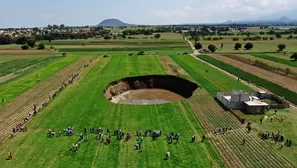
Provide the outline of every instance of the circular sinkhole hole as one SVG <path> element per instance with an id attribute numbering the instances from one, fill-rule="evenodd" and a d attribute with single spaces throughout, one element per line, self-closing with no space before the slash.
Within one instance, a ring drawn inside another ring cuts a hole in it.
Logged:
<path id="1" fill-rule="evenodd" d="M 176 76 L 166 75 L 150 75 L 146 76 L 128 77 L 110 83 L 107 87 L 103 92 L 105 97 L 112 103 L 125 104 L 147 105 L 156 104 L 163 104 L 171 102 L 176 102 L 181 100 L 185 98 L 190 98 L 195 90 L 198 88 L 198 85 L 185 79 Z"/>

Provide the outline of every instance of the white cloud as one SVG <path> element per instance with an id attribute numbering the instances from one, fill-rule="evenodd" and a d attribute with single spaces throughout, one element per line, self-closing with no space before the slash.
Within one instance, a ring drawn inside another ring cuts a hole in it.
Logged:
<path id="1" fill-rule="evenodd" d="M 221 22 L 229 20 L 239 20 L 259 18 L 271 15 L 272 14 L 285 12 L 289 10 L 296 9 L 297 0 L 208 0 L 212 2 L 207 5 L 202 5 L 204 4 L 193 6 L 187 6 L 179 9 L 171 10 L 161 9 L 154 12 L 155 16 L 159 18 L 166 18 L 168 22 L 171 21 L 182 23 L 200 23 L 217 22 Z"/>
<path id="2" fill-rule="evenodd" d="M 190 10 L 192 9 L 188 6 L 184 7 L 185 10 Z"/>

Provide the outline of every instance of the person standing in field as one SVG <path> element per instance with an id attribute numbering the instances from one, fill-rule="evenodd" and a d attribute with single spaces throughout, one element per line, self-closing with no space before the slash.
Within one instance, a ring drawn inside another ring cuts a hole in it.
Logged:
<path id="1" fill-rule="evenodd" d="M 12 153 L 10 151 L 8 154 L 8 160 L 11 160 L 12 158 Z"/>
<path id="2" fill-rule="evenodd" d="M 4 104 L 4 99 L 2 97 L 2 104 Z"/>
<path id="3" fill-rule="evenodd" d="M 242 145 L 244 145 L 246 140 L 244 137 L 243 140 Z"/>
<path id="4" fill-rule="evenodd" d="M 170 152 L 166 152 L 165 156 L 168 161 L 170 158 Z"/>

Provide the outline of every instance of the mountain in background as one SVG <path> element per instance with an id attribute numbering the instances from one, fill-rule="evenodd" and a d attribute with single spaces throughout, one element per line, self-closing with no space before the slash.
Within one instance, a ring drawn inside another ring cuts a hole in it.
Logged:
<path id="1" fill-rule="evenodd" d="M 97 25 L 96 26 L 111 27 L 126 26 L 133 26 L 133 24 L 131 24 L 125 23 L 118 19 L 108 19 L 104 20 L 100 23 Z"/>
<path id="2" fill-rule="evenodd" d="M 284 16 L 280 18 L 275 20 L 274 18 L 274 20 L 270 19 L 266 19 L 252 20 L 233 21 L 229 21 L 222 23 L 225 24 L 273 24 L 271 25 L 278 24 L 297 24 L 297 18 L 296 20 L 292 19 L 288 18 L 290 17 Z"/>

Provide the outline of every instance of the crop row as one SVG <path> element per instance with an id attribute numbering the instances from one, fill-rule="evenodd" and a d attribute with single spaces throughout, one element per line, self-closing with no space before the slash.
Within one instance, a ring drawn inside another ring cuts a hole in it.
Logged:
<path id="1" fill-rule="evenodd" d="M 247 133 L 244 128 L 234 117 L 231 113 L 226 112 L 217 104 L 215 102 L 212 97 L 202 90 L 193 95 L 188 102 L 193 111 L 204 128 L 207 131 L 217 147 L 223 153 L 223 157 L 227 160 L 229 166 L 234 167 L 241 167 L 243 163 L 247 167 L 267 167 L 265 166 L 274 167 L 286 167 L 290 164 L 273 149 L 268 147 L 257 135 L 255 132 Z M 213 136 L 213 130 L 217 127 L 223 127 L 232 128 L 232 130 L 220 136 Z M 248 142 L 245 146 L 243 149 L 240 144 L 242 140 L 242 136 L 246 138 Z"/>
<path id="2" fill-rule="evenodd" d="M 272 82 L 266 80 L 244 71 L 240 69 L 225 63 L 221 61 L 214 58 L 210 57 L 206 55 L 200 56 L 202 55 L 198 56 L 196 56 L 203 60 L 208 62 L 226 71 L 243 79 L 244 80 L 249 81 L 265 88 L 266 88 L 272 92 L 284 97 L 291 102 L 295 104 L 297 104 L 297 98 L 296 100 L 297 94 L 297 93 L 294 92 L 290 90 Z"/>
<path id="3" fill-rule="evenodd" d="M 263 54 L 253 54 L 253 56 L 261 58 L 272 61 L 288 65 L 292 66 L 297 67 L 297 62 L 295 61 L 287 60 L 280 58 L 275 57 Z"/>

